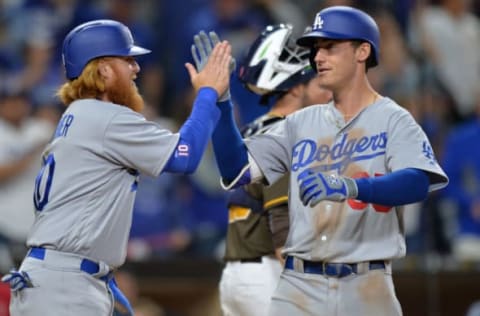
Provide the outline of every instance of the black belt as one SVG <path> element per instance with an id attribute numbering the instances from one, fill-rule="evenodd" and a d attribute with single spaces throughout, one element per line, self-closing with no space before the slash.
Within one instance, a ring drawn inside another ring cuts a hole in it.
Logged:
<path id="1" fill-rule="evenodd" d="M 303 262 L 303 272 L 306 273 L 318 274 L 336 277 L 340 277 L 339 278 L 347 276 L 353 273 L 356 274 L 358 273 L 358 263 L 336 263 L 316 262 L 305 260 L 298 259 Z M 371 270 L 385 269 L 386 267 L 385 261 L 381 260 L 377 260 L 368 262 L 368 269 Z M 294 257 L 288 256 L 285 263 L 285 268 L 290 270 L 294 270 Z"/>
<path id="2" fill-rule="evenodd" d="M 261 263 L 262 261 L 262 257 L 257 257 L 253 258 L 249 258 L 241 259 L 239 261 L 242 263 Z"/>

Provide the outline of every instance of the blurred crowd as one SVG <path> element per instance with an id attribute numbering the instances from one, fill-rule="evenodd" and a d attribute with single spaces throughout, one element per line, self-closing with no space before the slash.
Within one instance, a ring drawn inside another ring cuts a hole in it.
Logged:
<path id="1" fill-rule="evenodd" d="M 394 99 L 410 111 L 428 134 L 438 159 L 450 178 L 450 185 L 421 204 L 411 205 L 405 215 L 405 231 L 407 235 L 408 258 L 435 258 L 435 262 L 447 267 L 480 266 L 480 149 L 477 145 L 480 134 L 480 1 L 466 0 L 358 0 L 354 1 L 314 0 L 184 0 L 180 1 L 126 0 L 0 0 L 0 274 L 23 257 L 26 235 L 33 220 L 32 194 L 34 182 L 40 163 L 40 152 L 48 140 L 63 110 L 55 96 L 56 89 L 64 80 L 61 58 L 61 43 L 67 32 L 76 25 L 92 19 L 107 18 L 118 20 L 129 26 L 139 45 L 152 49 L 153 53 L 139 58 L 141 70 L 137 83 L 146 102 L 145 117 L 175 131 L 187 116 L 194 96 L 184 63 L 191 60 L 190 51 L 193 35 L 200 30 L 215 30 L 222 38 L 231 42 L 236 60 L 240 62 L 251 42 L 267 24 L 292 23 L 298 36 L 313 20 L 314 14 L 325 6 L 343 4 L 362 8 L 374 16 L 381 29 L 381 51 L 380 66 L 373 69 L 368 74 L 378 91 Z M 158 178 L 142 177 L 139 185 L 128 252 L 128 260 L 146 260 L 153 258 L 192 257 L 196 256 L 221 258 L 228 214 L 225 204 L 226 193 L 220 188 L 218 173 L 212 152 L 208 149 L 197 172 L 191 176 L 163 175 Z M 258 97 L 244 89 L 234 74 L 231 89 L 239 126 L 268 111 L 268 106 L 260 106 Z"/>

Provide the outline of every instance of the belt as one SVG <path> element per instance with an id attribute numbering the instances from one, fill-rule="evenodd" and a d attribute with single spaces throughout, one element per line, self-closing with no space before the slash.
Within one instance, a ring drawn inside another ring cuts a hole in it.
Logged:
<path id="1" fill-rule="evenodd" d="M 257 257 L 253 258 L 249 258 L 241 259 L 239 261 L 242 263 L 261 263 L 262 261 L 262 257 Z"/>
<path id="2" fill-rule="evenodd" d="M 89 274 L 94 275 L 100 272 L 100 265 L 97 263 L 91 260 L 84 258 L 82 259 L 78 258 L 79 262 L 79 268 L 80 270 Z M 36 247 L 32 247 L 28 252 L 27 256 L 41 260 L 45 260 L 46 252 L 51 250 L 48 250 L 44 248 Z M 108 280 L 108 276 L 111 275 L 111 271 L 105 275 L 100 277 L 100 279 L 107 281 Z M 59 251 L 55 251 L 56 254 Z"/>
<path id="3" fill-rule="evenodd" d="M 60 261 L 64 261 L 77 266 L 82 271 L 99 278 L 101 280 L 106 282 L 113 295 L 114 299 L 128 311 L 130 315 L 134 315 L 133 310 L 128 300 L 118 287 L 114 278 L 112 271 L 105 268 L 105 264 L 101 264 L 86 258 L 81 258 L 74 255 L 44 248 L 36 247 L 31 247 L 27 253 L 27 257 L 35 258 L 43 261 L 47 256 L 52 258 L 52 260 L 59 259 Z M 101 276 L 97 273 L 103 274 Z"/>
<path id="4" fill-rule="evenodd" d="M 337 263 L 317 262 L 299 259 L 298 259 L 303 265 L 303 272 L 306 273 L 317 274 L 340 278 L 347 276 L 351 274 L 358 274 L 359 270 L 359 263 Z M 377 260 L 364 263 L 368 265 L 368 270 L 373 270 L 386 269 L 386 265 L 385 261 L 381 260 Z M 295 258 L 291 256 L 287 256 L 285 263 L 285 267 L 286 269 L 298 271 L 300 269 L 295 269 L 294 262 Z"/>

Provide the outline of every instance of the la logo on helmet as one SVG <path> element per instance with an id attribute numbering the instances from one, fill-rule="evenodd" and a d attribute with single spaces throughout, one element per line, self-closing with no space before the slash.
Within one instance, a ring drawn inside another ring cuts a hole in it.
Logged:
<path id="1" fill-rule="evenodd" d="M 315 30 L 317 29 L 321 29 L 323 26 L 324 21 L 323 20 L 320 14 L 321 13 L 318 13 L 315 18 L 313 25 L 313 29 Z"/>

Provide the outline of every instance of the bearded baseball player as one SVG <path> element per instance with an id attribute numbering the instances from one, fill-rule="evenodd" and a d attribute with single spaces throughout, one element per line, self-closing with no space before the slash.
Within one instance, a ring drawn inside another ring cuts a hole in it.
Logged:
<path id="1" fill-rule="evenodd" d="M 310 106 L 295 112 L 276 124 L 267 133 L 254 135 L 244 141 L 234 125 L 230 102 L 219 103 L 222 115 L 213 135 L 213 145 L 223 184 L 229 189 L 253 182 L 273 184 L 286 173 L 290 174 L 289 191 L 289 211 L 290 229 L 283 253 L 286 257 L 284 269 L 272 298 L 269 312 L 270 316 L 313 315 L 344 316 L 357 315 L 402 315 L 402 310 L 395 293 L 392 277 L 391 261 L 405 255 L 406 249 L 403 227 L 404 205 L 425 200 L 429 192 L 447 186 L 448 178 L 437 162 L 428 139 L 410 113 L 388 97 L 379 95 L 368 82 L 367 71 L 379 63 L 379 31 L 376 22 L 364 11 L 344 6 L 326 7 L 316 15 L 312 29 L 297 40 L 297 44 L 309 48 L 311 65 L 316 69 L 321 86 L 333 92 L 333 100 L 327 104 Z"/>
<path id="2" fill-rule="evenodd" d="M 95 20 L 75 27 L 64 39 L 62 55 L 68 81 L 59 90 L 57 94 L 67 107 L 50 142 L 43 153 L 43 165 L 36 178 L 34 196 L 35 220 L 27 241 L 28 253 L 18 271 L 14 270 L 1 280 L 10 283 L 12 294 L 10 309 L 11 315 L 112 315 L 115 304 L 123 311 L 133 315 L 130 304 L 118 289 L 112 276 L 112 271 L 124 263 L 138 176 L 142 173 L 155 177 L 163 172 L 190 173 L 195 170 L 220 115 L 216 104 L 218 96 L 225 93 L 229 85 L 231 54 L 231 46 L 225 41 L 216 45 L 201 72 L 197 73 L 193 65 L 186 64 L 193 86 L 197 92 L 191 114 L 178 133 L 173 133 L 146 119 L 139 114 L 144 104 L 134 82 L 140 70 L 134 57 L 151 51 L 135 45 L 130 30 L 124 25 L 114 20 Z"/>

